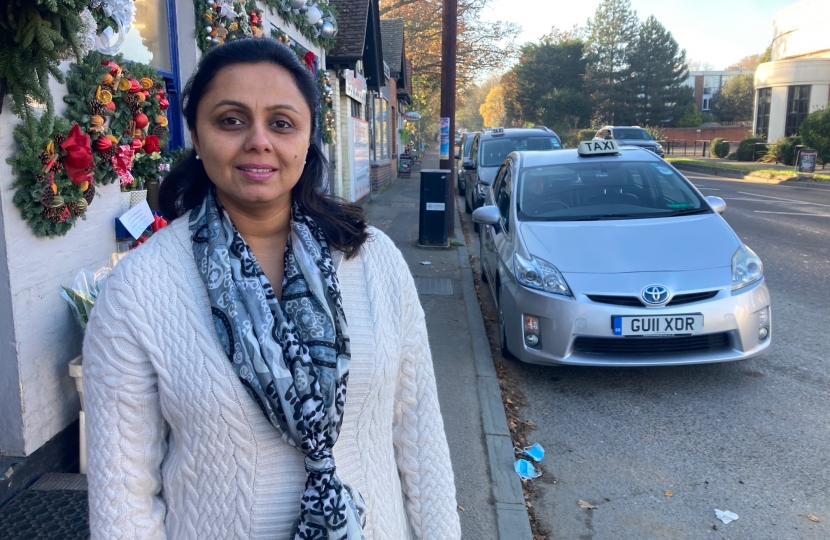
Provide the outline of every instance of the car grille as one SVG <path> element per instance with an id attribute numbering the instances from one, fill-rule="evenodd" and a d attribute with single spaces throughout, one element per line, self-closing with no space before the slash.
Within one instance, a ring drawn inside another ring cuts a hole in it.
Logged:
<path id="1" fill-rule="evenodd" d="M 620 337 L 616 338 L 594 337 L 577 337 L 574 344 L 574 353 L 596 354 L 638 355 L 692 352 L 711 352 L 727 350 L 730 342 L 728 332 L 702 335 L 673 337 Z"/>
<path id="2" fill-rule="evenodd" d="M 591 301 L 599 303 L 614 305 L 634 307 L 644 307 L 643 302 L 636 296 L 597 295 L 586 295 Z M 681 294 L 675 295 L 666 307 L 681 305 L 707 300 L 712 298 L 718 294 L 718 290 Z"/>

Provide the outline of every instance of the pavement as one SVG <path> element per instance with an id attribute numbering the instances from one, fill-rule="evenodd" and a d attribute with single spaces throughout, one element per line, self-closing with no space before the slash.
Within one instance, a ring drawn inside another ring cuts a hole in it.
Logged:
<path id="1" fill-rule="evenodd" d="M 474 279 L 458 213 L 454 212 L 455 226 L 449 247 L 444 249 L 418 248 L 420 174 L 415 170 L 410 178 L 399 178 L 384 192 L 374 196 L 365 208 L 370 224 L 385 232 L 401 251 L 415 279 L 426 318 L 441 409 L 455 477 L 458 508 L 464 540 L 533 540 L 521 483 L 513 468 L 515 457 L 490 346 L 475 289 Z M 58 538 L 69 540 L 89 538 L 86 505 L 86 484 L 84 475 L 51 475 L 18 494 L 0 508 L 0 534 L 7 540 Z M 438 169 L 437 155 L 434 150 L 424 156 L 422 169 Z"/>
<path id="2" fill-rule="evenodd" d="M 538 427 L 528 438 L 543 445 L 547 451 L 531 502 L 538 522 L 549 532 L 548 540 L 590 539 L 594 540 L 711 539 L 793 540 L 830 538 L 830 477 L 826 452 L 830 444 L 830 356 L 828 352 L 827 325 L 830 315 L 830 190 L 808 186 L 754 184 L 698 174 L 684 173 L 704 194 L 722 197 L 729 206 L 723 216 L 740 238 L 761 257 L 772 299 L 773 343 L 768 356 L 741 362 L 697 366 L 615 369 L 535 366 L 507 361 L 505 377 L 527 400 L 520 417 Z M 478 239 L 466 214 L 462 224 L 470 233 L 472 258 L 478 257 Z M 716 518 L 715 509 L 734 512 L 740 518 L 726 525 Z M 488 297 L 481 302 L 486 317 L 493 304 Z M 579 500 L 594 505 L 597 509 L 580 508 Z"/>

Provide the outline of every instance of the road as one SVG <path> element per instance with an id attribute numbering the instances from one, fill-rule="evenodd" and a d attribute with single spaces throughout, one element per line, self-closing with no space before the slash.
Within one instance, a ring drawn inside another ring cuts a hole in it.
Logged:
<path id="1" fill-rule="evenodd" d="M 528 438 L 546 448 L 542 476 L 534 481 L 534 512 L 551 540 L 602 539 L 626 540 L 703 538 L 749 540 L 830 539 L 830 338 L 830 190 L 749 183 L 691 174 L 687 176 L 707 195 L 721 196 L 729 206 L 723 217 L 761 258 L 772 297 L 773 343 L 769 356 L 742 362 L 699 366 L 635 369 L 608 369 L 534 366 L 498 359 L 529 405 L 519 413 L 538 427 Z M 726 525 L 716 519 L 715 509 L 734 511 L 740 518 Z M 463 215 L 472 239 L 471 253 L 478 254 L 478 241 L 467 214 Z M 489 296 L 482 301 L 484 313 L 493 313 Z M 579 500 L 595 505 L 597 509 L 581 509 Z"/>

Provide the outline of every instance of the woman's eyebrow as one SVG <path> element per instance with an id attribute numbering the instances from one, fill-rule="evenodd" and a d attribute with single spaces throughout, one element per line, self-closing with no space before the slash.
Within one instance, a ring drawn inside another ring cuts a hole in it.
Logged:
<path id="1" fill-rule="evenodd" d="M 222 106 L 235 106 L 242 109 L 246 110 L 250 110 L 249 106 L 242 102 L 237 101 L 233 100 L 225 99 L 220 101 L 214 106 L 214 110 Z M 290 110 L 294 112 L 299 114 L 299 112 L 296 108 L 291 105 L 287 104 L 277 104 L 269 106 L 264 110 L 269 111 L 269 112 L 275 110 Z"/>

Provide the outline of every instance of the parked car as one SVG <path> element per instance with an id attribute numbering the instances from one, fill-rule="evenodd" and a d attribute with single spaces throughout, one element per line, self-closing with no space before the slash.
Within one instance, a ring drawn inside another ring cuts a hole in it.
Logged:
<path id="1" fill-rule="evenodd" d="M 511 152 L 529 150 L 559 150 L 563 148 L 561 140 L 556 133 L 547 128 L 500 128 L 486 129 L 476 135 L 471 148 L 469 159 L 462 162 L 462 168 L 466 171 L 465 210 L 468 214 L 482 205 L 487 190 L 504 160 Z M 478 223 L 474 229 L 478 231 Z"/>
<path id="2" fill-rule="evenodd" d="M 595 136 L 595 140 L 599 139 L 604 140 L 615 140 L 619 146 L 635 146 L 647 149 L 662 157 L 665 155 L 662 146 L 654 140 L 652 136 L 642 127 L 634 126 L 605 126 L 599 130 Z"/>
<path id="3" fill-rule="evenodd" d="M 480 234 L 482 279 L 488 283 L 497 306 L 501 349 L 505 354 L 529 363 L 607 366 L 645 366 L 705 363 L 747 359 L 766 352 L 771 342 L 770 296 L 759 257 L 744 244 L 720 215 L 727 207 L 719 197 L 704 197 L 685 177 L 662 159 L 643 149 L 620 147 L 614 141 L 583 141 L 578 149 L 549 152 L 512 152 L 497 172 L 493 186 L 487 192 L 485 206 L 473 212 L 473 219 L 484 226 Z"/>
<path id="4" fill-rule="evenodd" d="M 458 148 L 455 155 L 456 161 L 456 166 L 458 190 L 459 195 L 465 195 L 467 176 L 469 171 L 465 170 L 462 165 L 465 160 L 469 160 L 470 152 L 475 135 L 479 132 L 469 132 L 463 134 Z"/>

